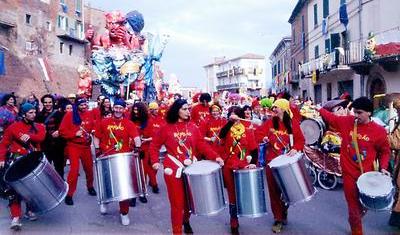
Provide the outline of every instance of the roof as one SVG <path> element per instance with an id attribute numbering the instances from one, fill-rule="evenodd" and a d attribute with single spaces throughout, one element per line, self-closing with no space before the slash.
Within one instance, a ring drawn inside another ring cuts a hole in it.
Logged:
<path id="1" fill-rule="evenodd" d="M 285 42 L 291 42 L 292 40 L 290 36 L 287 36 L 283 37 L 276 47 L 271 55 L 271 57 L 276 54 L 279 49 L 283 46 Z"/>
<path id="2" fill-rule="evenodd" d="M 294 21 L 294 20 L 302 9 L 307 2 L 309 0 L 298 0 L 298 1 L 288 21 L 291 25 Z"/>
<path id="3" fill-rule="evenodd" d="M 241 56 L 231 59 L 218 62 L 216 62 L 203 66 L 204 67 L 210 67 L 210 66 L 223 64 L 232 61 L 234 61 L 242 59 L 265 59 L 265 56 L 255 54 L 251 53 L 248 53 Z"/>

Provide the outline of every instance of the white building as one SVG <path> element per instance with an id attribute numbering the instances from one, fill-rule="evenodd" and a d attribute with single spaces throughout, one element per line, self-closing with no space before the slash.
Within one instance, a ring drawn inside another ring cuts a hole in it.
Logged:
<path id="1" fill-rule="evenodd" d="M 301 93 L 313 98 L 317 102 L 324 102 L 342 94 L 346 91 L 356 98 L 360 96 L 366 95 L 372 98 L 375 94 L 394 92 L 400 88 L 400 80 L 396 79 L 399 74 L 398 69 L 398 58 L 400 51 L 393 50 L 388 54 L 378 54 L 374 56 L 367 62 L 364 57 L 364 49 L 368 36 L 372 31 L 376 36 L 376 41 L 378 45 L 385 47 L 387 43 L 400 43 L 400 15 L 397 11 L 400 7 L 400 1 L 396 0 L 309 0 L 307 4 L 308 14 L 308 30 L 307 35 L 310 60 L 300 66 L 303 78 L 300 84 Z M 346 28 L 346 17 L 348 21 Z"/>
<path id="2" fill-rule="evenodd" d="M 259 95 L 261 90 L 264 86 L 266 79 L 266 65 L 264 56 L 253 54 L 245 54 L 245 55 L 229 60 L 222 59 L 211 64 L 204 66 L 207 78 L 207 92 L 212 93 L 216 91 L 221 92 L 226 91 L 251 95 Z"/>
<path id="3" fill-rule="evenodd" d="M 294 90 L 292 89 L 291 82 L 291 74 L 290 70 L 291 56 L 291 37 L 284 37 L 278 44 L 269 58 L 271 65 L 272 77 L 271 92 L 276 93 L 287 91 L 294 95 L 298 95 L 299 94 L 294 94 Z"/>

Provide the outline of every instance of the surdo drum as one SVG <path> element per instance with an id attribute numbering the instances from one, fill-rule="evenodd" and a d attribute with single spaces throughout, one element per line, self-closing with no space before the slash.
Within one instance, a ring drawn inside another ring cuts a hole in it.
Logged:
<path id="1" fill-rule="evenodd" d="M 314 118 L 310 118 L 302 121 L 300 125 L 302 131 L 305 139 L 305 144 L 308 145 L 315 145 L 319 144 L 322 139 L 324 133 L 326 129 L 326 126 L 322 119 Z"/>

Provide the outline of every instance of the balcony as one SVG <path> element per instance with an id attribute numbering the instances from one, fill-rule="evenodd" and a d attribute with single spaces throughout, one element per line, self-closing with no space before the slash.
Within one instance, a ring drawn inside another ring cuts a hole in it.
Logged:
<path id="1" fill-rule="evenodd" d="M 304 76 L 311 76 L 312 72 L 318 70 L 322 72 L 323 71 L 328 71 L 332 69 L 337 68 L 340 66 L 345 65 L 345 58 L 343 49 L 339 48 L 337 48 L 332 52 L 328 54 L 323 55 L 316 59 L 314 59 L 308 62 L 301 65 L 300 66 L 300 71 L 303 77 Z"/>
<path id="2" fill-rule="evenodd" d="M 218 78 L 231 77 L 238 75 L 242 75 L 244 73 L 244 69 L 239 67 L 233 67 L 232 69 L 225 71 L 221 71 L 223 72 L 216 73 L 216 77 Z"/>
<path id="3" fill-rule="evenodd" d="M 16 27 L 17 23 L 17 16 L 16 12 L 8 11 L 1 11 L 0 14 L 0 26 L 4 27 L 5 28 L 9 28 Z"/>
<path id="4" fill-rule="evenodd" d="M 60 38 L 71 41 L 83 44 L 86 43 L 86 42 L 83 36 L 83 32 L 79 31 L 75 30 L 77 29 L 69 28 L 68 30 L 60 29 L 62 28 L 57 28 L 56 31 L 56 35 Z"/>
<path id="5" fill-rule="evenodd" d="M 240 88 L 240 83 L 231 83 L 233 84 L 219 85 L 217 86 L 217 90 L 225 90 L 236 89 Z"/>

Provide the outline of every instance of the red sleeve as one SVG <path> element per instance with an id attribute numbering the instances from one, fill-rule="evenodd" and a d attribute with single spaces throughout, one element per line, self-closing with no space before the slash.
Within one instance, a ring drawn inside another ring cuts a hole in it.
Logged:
<path id="1" fill-rule="evenodd" d="M 160 152 L 159 151 L 161 147 L 165 142 L 166 141 L 167 131 L 168 125 L 164 125 L 164 126 L 160 128 L 160 130 L 159 134 L 155 135 L 154 135 L 153 139 L 150 144 L 149 148 L 150 160 L 152 165 L 159 162 L 159 156 Z"/>
<path id="2" fill-rule="evenodd" d="M 31 141 L 35 143 L 39 143 L 43 141 L 44 141 L 46 134 L 45 126 L 43 124 L 35 123 L 35 127 L 37 128 L 37 132 L 32 134 L 29 134 L 30 138 Z"/>
<path id="3" fill-rule="evenodd" d="M 299 123 L 297 121 L 293 121 L 292 123 L 293 135 L 293 149 L 295 149 L 298 151 L 302 151 L 304 147 L 305 143 L 305 139 L 300 127 Z"/>
<path id="4" fill-rule="evenodd" d="M 391 152 L 388 138 L 386 134 L 386 132 L 382 127 L 382 131 L 380 131 L 380 133 L 377 137 L 376 150 L 377 148 L 377 156 L 379 160 L 379 164 L 381 169 L 385 169 L 387 170 L 388 168 Z"/>
<path id="5" fill-rule="evenodd" d="M 8 149 L 11 144 L 12 140 L 12 132 L 14 124 L 13 126 L 13 124 L 7 128 L 6 129 L 3 137 L 0 143 L 0 161 L 5 161 L 7 152 L 8 152 Z"/>
<path id="6" fill-rule="evenodd" d="M 206 121 L 201 121 L 200 126 L 199 124 L 199 128 L 200 134 L 202 138 L 206 137 L 207 132 L 208 128 L 208 122 Z"/>
<path id="7" fill-rule="evenodd" d="M 101 121 L 97 121 L 99 122 L 97 123 L 95 131 L 94 136 L 99 139 L 102 139 L 104 133 L 103 132 L 103 122 L 104 122 L 102 119 Z"/>
<path id="8" fill-rule="evenodd" d="M 197 127 L 194 127 L 192 132 L 195 137 L 196 150 L 203 155 L 209 160 L 214 160 L 218 157 L 219 157 L 218 153 L 212 150 L 212 148 L 205 142 L 203 137 L 201 137 L 200 133 Z"/>
<path id="9" fill-rule="evenodd" d="M 343 124 L 346 124 L 351 123 L 352 126 L 354 122 L 354 117 L 352 116 L 337 116 L 323 108 L 322 108 L 319 110 L 320 114 L 324 120 L 325 121 L 331 126 L 335 129 L 340 131 L 341 132 L 345 131 L 345 128 L 348 126 Z"/>
<path id="10" fill-rule="evenodd" d="M 59 131 L 61 136 L 66 139 L 72 139 L 76 137 L 76 128 L 73 127 L 72 120 L 72 112 L 68 112 L 64 117 L 60 125 Z"/>
<path id="11" fill-rule="evenodd" d="M 129 135 L 132 139 L 133 138 L 139 137 L 139 133 L 135 124 L 131 121 L 126 119 L 128 122 L 129 129 L 128 127 Z"/>
<path id="12" fill-rule="evenodd" d="M 269 130 L 271 127 L 271 121 L 265 121 L 261 126 L 257 127 L 254 133 L 255 139 L 257 143 L 259 143 L 263 142 L 263 138 L 268 135 Z"/>

